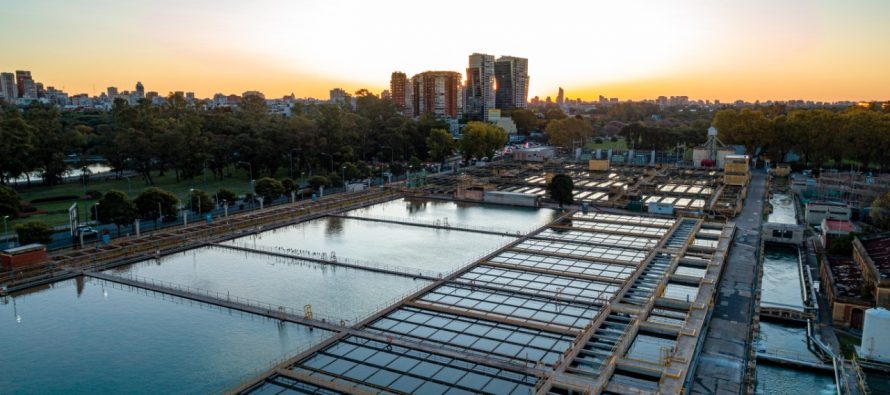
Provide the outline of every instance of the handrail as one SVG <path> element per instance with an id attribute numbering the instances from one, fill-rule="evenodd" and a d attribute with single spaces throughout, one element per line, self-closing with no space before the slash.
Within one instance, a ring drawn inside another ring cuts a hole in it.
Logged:
<path id="1" fill-rule="evenodd" d="M 453 230 L 472 230 L 493 233 L 502 233 L 506 235 L 511 235 L 524 236 L 539 228 L 535 227 L 527 230 L 520 230 L 512 231 L 506 228 L 493 227 L 476 225 L 460 224 L 462 223 L 453 224 L 449 222 L 447 217 L 439 218 L 432 220 L 409 218 L 391 217 L 391 216 L 352 214 L 348 212 L 337 215 L 342 217 L 349 218 L 372 220 L 395 222 L 410 223 L 432 227 L 436 227 Z"/>
<path id="2" fill-rule="evenodd" d="M 419 269 L 402 266 L 376 263 L 358 259 L 338 256 L 334 250 L 330 253 L 307 250 L 287 248 L 274 246 L 250 245 L 248 243 L 231 241 L 230 245 L 260 252 L 266 252 L 291 256 L 295 259 L 303 258 L 326 262 L 333 264 L 341 263 L 359 267 L 364 267 L 400 273 L 413 276 L 437 277 L 441 277 L 443 273 L 425 269 Z M 227 244 L 214 244 L 217 246 L 225 248 Z"/>
<path id="3" fill-rule="evenodd" d="M 271 312 L 280 312 L 291 316 L 302 317 L 304 316 L 302 311 L 298 311 L 288 306 L 278 306 L 248 298 L 242 297 L 228 293 L 222 294 L 220 292 L 191 287 L 160 280 L 135 275 L 131 273 L 124 274 L 104 274 L 99 280 L 115 282 L 102 277 L 116 278 L 136 284 L 137 285 L 128 284 L 121 282 L 122 285 L 129 285 L 139 287 L 139 284 L 144 284 L 158 289 L 174 291 L 184 294 L 188 294 L 205 297 L 227 302 L 264 310 Z M 313 311 L 312 318 L 305 318 L 316 321 L 334 323 L 346 321 L 340 317 L 319 314 Z"/>

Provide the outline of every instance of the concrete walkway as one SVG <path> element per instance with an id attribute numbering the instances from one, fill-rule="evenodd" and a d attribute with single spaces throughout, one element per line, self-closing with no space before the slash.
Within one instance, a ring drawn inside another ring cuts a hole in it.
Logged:
<path id="1" fill-rule="evenodd" d="M 764 195 L 766 184 L 766 175 L 762 172 L 754 171 L 743 210 L 735 220 L 738 228 L 730 251 L 729 260 L 722 277 L 713 313 L 697 365 L 690 392 L 696 394 L 740 394 L 745 392 L 744 376 L 749 358 L 750 347 L 749 331 L 754 312 L 755 295 L 757 284 L 757 262 L 759 257 L 760 235 L 763 218 Z"/>

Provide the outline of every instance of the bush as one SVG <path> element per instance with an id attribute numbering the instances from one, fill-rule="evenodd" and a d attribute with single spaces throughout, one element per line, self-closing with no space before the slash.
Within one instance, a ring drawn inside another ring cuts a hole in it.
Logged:
<path id="1" fill-rule="evenodd" d="M 211 197 L 205 192 L 199 189 L 193 189 L 190 193 L 190 202 L 189 206 L 192 212 L 199 213 L 206 213 L 212 211 L 214 205 Z"/>
<path id="2" fill-rule="evenodd" d="M 46 197 L 33 199 L 29 202 L 32 204 L 36 204 L 50 202 L 64 201 L 77 200 L 82 197 L 78 195 L 60 195 L 56 196 Z"/>
<path id="3" fill-rule="evenodd" d="M 289 178 L 284 178 L 280 181 L 283 187 L 284 187 L 285 193 L 289 193 L 293 191 L 295 191 L 297 186 L 295 181 L 293 179 Z"/>
<path id="4" fill-rule="evenodd" d="M 277 180 L 268 177 L 264 177 L 256 181 L 254 185 L 254 189 L 257 195 L 261 196 L 268 202 L 270 202 L 282 195 L 285 191 L 285 187 Z"/>
<path id="5" fill-rule="evenodd" d="M 21 224 L 17 224 L 15 228 L 20 244 L 23 245 L 35 243 L 47 244 L 51 242 L 53 231 L 48 225 L 40 221 L 29 221 Z"/>
<path id="6" fill-rule="evenodd" d="M 144 190 L 134 201 L 137 207 L 137 210 L 141 218 L 150 219 L 155 219 L 161 216 L 166 217 L 176 217 L 177 213 L 176 206 L 179 200 L 172 193 L 156 187 L 152 187 Z M 158 212 L 159 202 L 161 207 L 161 213 Z"/>
<path id="7" fill-rule="evenodd" d="M 18 194 L 14 189 L 4 186 L 0 186 L 0 217 L 9 215 L 12 218 L 17 218 L 22 209 L 21 202 Z"/>
<path id="8" fill-rule="evenodd" d="M 595 144 L 601 144 L 603 143 L 603 139 L 601 138 L 595 138 L 594 141 Z"/>
<path id="9" fill-rule="evenodd" d="M 90 198 L 100 200 L 103 194 L 101 191 L 93 190 L 88 190 L 86 193 Z"/>
<path id="10" fill-rule="evenodd" d="M 218 204 L 222 205 L 222 201 L 225 201 L 230 204 L 234 203 L 238 198 L 236 194 L 230 190 L 224 188 L 220 188 L 216 194 L 217 202 Z"/>
<path id="11" fill-rule="evenodd" d="M 313 190 L 317 190 L 321 187 L 330 185 L 330 180 L 323 176 L 319 176 L 317 175 L 309 178 L 308 183 Z"/>
<path id="12" fill-rule="evenodd" d="M 612 141 L 610 142 L 616 142 L 618 141 L 618 137 L 616 136 L 611 136 L 610 140 Z"/>

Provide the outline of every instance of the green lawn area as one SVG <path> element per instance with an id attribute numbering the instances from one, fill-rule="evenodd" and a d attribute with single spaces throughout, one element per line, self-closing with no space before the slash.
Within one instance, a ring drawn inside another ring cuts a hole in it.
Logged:
<path id="1" fill-rule="evenodd" d="M 624 139 L 620 139 L 614 142 L 608 139 L 603 139 L 603 143 L 597 144 L 591 141 L 588 145 L 588 148 L 593 149 L 610 149 L 627 150 L 627 146 Z"/>
<path id="2" fill-rule="evenodd" d="M 214 179 L 212 175 L 208 174 L 206 186 L 203 177 L 177 182 L 173 173 L 168 171 L 162 178 L 153 173 L 154 186 L 171 192 L 182 200 L 186 200 L 190 188 L 200 189 L 212 195 L 221 188 L 229 189 L 240 195 L 244 194 L 249 191 L 248 175 L 245 170 L 239 169 L 230 173 L 232 177 L 227 177 L 221 180 Z M 67 210 L 73 202 L 77 201 L 82 219 L 85 214 L 84 208 L 90 208 L 95 203 L 95 199 L 87 199 L 81 200 L 74 200 L 58 201 L 34 204 L 37 209 L 45 212 L 18 219 L 12 223 L 16 223 L 31 220 L 40 220 L 51 226 L 67 225 L 68 221 Z M 40 186 L 16 188 L 22 199 L 27 202 L 37 198 L 71 195 L 84 196 L 84 186 L 79 182 L 68 182 L 63 184 L 51 187 Z M 87 191 L 99 191 L 103 193 L 113 189 L 119 190 L 129 194 L 131 199 L 137 197 L 147 186 L 140 177 L 130 177 L 129 186 L 127 179 L 108 180 L 89 182 L 86 187 Z"/>

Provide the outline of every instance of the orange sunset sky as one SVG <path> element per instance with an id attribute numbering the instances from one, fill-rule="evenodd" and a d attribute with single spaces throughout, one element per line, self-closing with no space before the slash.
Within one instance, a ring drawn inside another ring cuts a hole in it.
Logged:
<path id="1" fill-rule="evenodd" d="M 390 72 L 397 70 L 412 74 L 427 70 L 466 71 L 468 54 L 475 52 L 528 57 L 531 80 L 530 96 L 555 96 L 560 85 L 571 98 L 595 99 L 599 95 L 629 99 L 650 99 L 662 95 L 686 95 L 692 98 L 730 100 L 808 99 L 815 100 L 888 100 L 890 91 L 890 1 L 868 0 L 828 1 L 817 0 L 727 1 L 438 1 L 224 1 L 0 0 L 4 17 L 0 27 L 0 71 L 31 70 L 36 81 L 74 93 L 98 94 L 110 86 L 132 90 L 138 80 L 151 92 L 194 91 L 199 97 L 259 90 L 271 98 L 293 93 L 300 97 L 326 98 L 333 86 L 352 91 L 365 87 L 376 93 L 388 87 Z"/>

